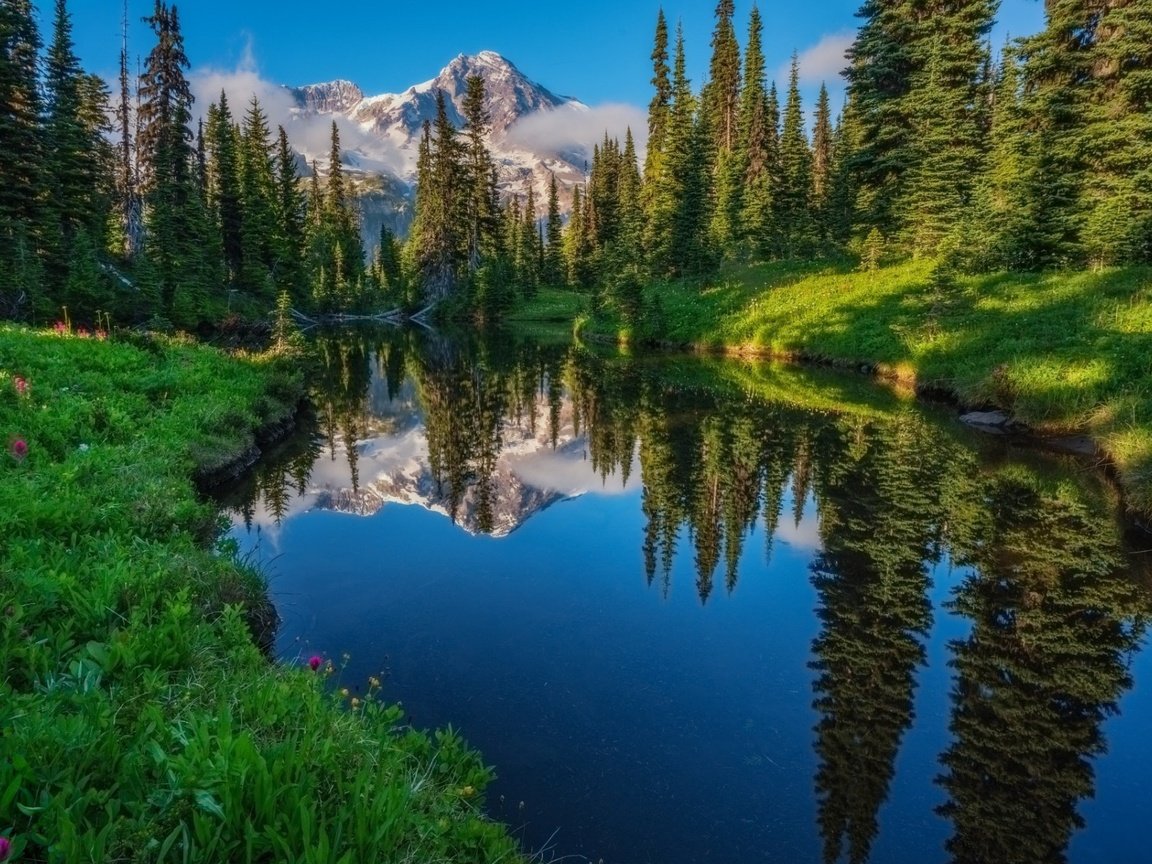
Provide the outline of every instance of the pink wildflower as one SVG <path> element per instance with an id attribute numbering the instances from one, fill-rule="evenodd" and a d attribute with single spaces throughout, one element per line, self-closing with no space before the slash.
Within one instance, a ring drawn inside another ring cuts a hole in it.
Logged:
<path id="1" fill-rule="evenodd" d="M 18 395 L 25 395 L 28 388 L 28 382 L 22 377 L 15 377 L 13 381 L 15 389 Z"/>
<path id="2" fill-rule="evenodd" d="M 7 837 L 0 836 L 0 862 L 6 861 L 9 857 L 11 852 L 11 843 Z"/>
<path id="3" fill-rule="evenodd" d="M 29 448 L 27 442 L 21 438 L 17 438 L 12 441 L 9 450 L 10 454 L 18 461 L 22 461 L 27 457 Z"/>
<path id="4" fill-rule="evenodd" d="M 66 334 L 68 331 L 68 327 L 66 323 L 62 321 L 57 321 L 54 326 L 54 330 L 57 334 L 62 335 Z"/>
<path id="5" fill-rule="evenodd" d="M 107 338 L 107 331 L 100 329 L 95 330 L 95 335 L 98 340 L 103 341 Z"/>
<path id="6" fill-rule="evenodd" d="M 308 665 L 312 671 L 317 671 L 323 662 L 321 656 L 313 655 L 308 661 Z"/>
<path id="7" fill-rule="evenodd" d="M 86 327 L 81 326 L 76 329 L 76 335 L 81 338 L 88 338 L 90 334 Z"/>

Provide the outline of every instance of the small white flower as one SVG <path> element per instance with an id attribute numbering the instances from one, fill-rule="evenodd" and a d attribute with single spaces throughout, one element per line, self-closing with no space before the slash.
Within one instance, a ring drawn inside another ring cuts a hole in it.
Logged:
<path id="1" fill-rule="evenodd" d="M 87 443 L 83 443 L 79 445 L 78 450 L 81 453 L 86 453 L 90 451 L 90 447 Z"/>

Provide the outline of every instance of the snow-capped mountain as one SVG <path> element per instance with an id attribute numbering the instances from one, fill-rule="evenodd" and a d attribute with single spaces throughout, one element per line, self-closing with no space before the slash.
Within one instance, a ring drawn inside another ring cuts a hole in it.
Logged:
<path id="1" fill-rule="evenodd" d="M 486 84 L 486 108 L 492 121 L 488 144 L 498 168 L 500 187 L 505 194 L 526 194 L 530 184 L 542 209 L 551 175 L 556 176 L 564 205 L 570 198 L 572 187 L 582 181 L 591 156 L 575 134 L 572 141 L 541 145 L 539 136 L 521 136 L 518 124 L 526 118 L 554 112 L 560 126 L 570 119 L 574 127 L 589 109 L 576 99 L 555 94 L 527 78 L 514 64 L 495 52 L 485 50 L 474 56 L 459 54 L 431 80 L 409 87 L 401 93 L 366 96 L 354 82 L 342 80 L 289 88 L 299 119 L 327 116 L 347 121 L 357 134 L 342 137 L 344 167 L 363 179 L 370 192 L 363 201 L 366 238 L 377 234 L 380 221 L 391 220 L 393 229 L 403 231 L 411 217 L 410 188 L 415 179 L 419 143 L 424 123 L 435 119 L 437 90 L 444 94 L 450 119 L 459 128 L 463 126 L 462 110 L 468 77 L 480 75 Z M 302 154 L 323 171 L 328 156 L 326 152 Z"/>

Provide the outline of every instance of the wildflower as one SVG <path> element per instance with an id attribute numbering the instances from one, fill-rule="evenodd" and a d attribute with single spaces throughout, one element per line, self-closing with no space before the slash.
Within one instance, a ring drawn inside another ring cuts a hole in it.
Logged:
<path id="1" fill-rule="evenodd" d="M 353 697 L 351 701 L 351 706 L 353 710 L 357 709 L 361 703 L 361 699 Z"/>
<path id="2" fill-rule="evenodd" d="M 61 335 L 65 335 L 68 331 L 68 327 L 65 322 L 61 321 L 57 321 L 54 326 L 54 330 L 56 334 Z"/>
<path id="3" fill-rule="evenodd" d="M 90 449 L 90 445 L 86 443 L 81 443 L 78 447 L 78 451 L 81 453 L 87 453 Z"/>
<path id="4" fill-rule="evenodd" d="M 381 682 L 379 678 L 373 676 L 369 678 L 369 683 L 372 688 L 378 688 L 381 686 Z"/>
<path id="5" fill-rule="evenodd" d="M 22 461 L 27 457 L 29 449 L 27 442 L 21 438 L 16 438 L 11 443 L 9 449 L 10 455 L 18 461 Z"/>
<path id="6" fill-rule="evenodd" d="M 76 329 L 76 335 L 81 338 L 88 338 L 90 334 L 86 327 L 81 326 Z"/>
<path id="7" fill-rule="evenodd" d="M 7 837 L 0 836 L 0 862 L 6 861 L 9 857 L 11 852 L 11 843 Z"/>
<path id="8" fill-rule="evenodd" d="M 102 341 L 106 340 L 108 334 L 106 330 L 102 329 L 95 329 L 95 336 L 98 340 Z"/>
<path id="9" fill-rule="evenodd" d="M 462 796 L 467 798 L 472 797 L 475 793 L 475 788 L 471 785 L 467 785 L 462 788 L 461 792 Z"/>
<path id="10" fill-rule="evenodd" d="M 17 394 L 22 396 L 27 394 L 28 384 L 25 378 L 21 377 L 15 377 L 13 380 L 14 387 Z"/>
<path id="11" fill-rule="evenodd" d="M 317 671 L 321 665 L 323 661 L 319 656 L 313 655 L 308 661 L 308 665 L 312 671 Z"/>
<path id="12" fill-rule="evenodd" d="M 340 691 L 340 695 L 345 698 L 347 698 L 349 694 L 349 692 L 348 688 L 342 688 Z"/>

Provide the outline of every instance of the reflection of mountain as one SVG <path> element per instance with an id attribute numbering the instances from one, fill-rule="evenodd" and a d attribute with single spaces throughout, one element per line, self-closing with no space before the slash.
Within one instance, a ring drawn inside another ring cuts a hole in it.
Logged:
<path id="1" fill-rule="evenodd" d="M 545 405 L 538 406 L 535 421 L 528 417 L 501 423 L 497 455 L 488 490 L 484 493 L 480 484 L 470 482 L 459 496 L 454 497 L 449 483 L 438 482 L 432 469 L 427 436 L 411 384 L 406 384 L 393 402 L 373 401 L 374 410 L 365 437 L 356 445 L 357 483 L 352 483 L 344 442 L 337 445 L 339 451 L 331 464 L 315 472 L 310 489 L 311 507 L 370 516 L 389 503 L 419 506 L 452 517 L 453 501 L 458 497 L 454 520 L 469 533 L 487 533 L 499 537 L 508 535 L 536 513 L 558 501 L 581 494 L 597 478 L 585 457 L 585 440 L 575 434 L 571 401 L 566 399 L 561 407 L 556 448 L 552 443 Z M 480 515 L 481 507 L 490 507 L 490 514 Z"/>

